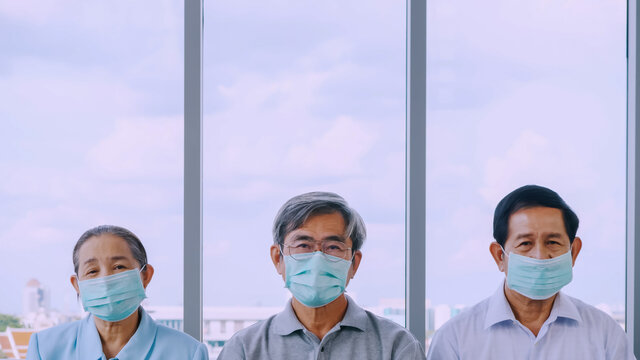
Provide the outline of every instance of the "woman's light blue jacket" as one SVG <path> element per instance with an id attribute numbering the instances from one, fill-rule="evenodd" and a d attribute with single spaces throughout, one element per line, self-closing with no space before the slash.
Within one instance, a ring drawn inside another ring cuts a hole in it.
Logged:
<path id="1" fill-rule="evenodd" d="M 121 360 L 156 360 L 163 359 L 208 360 L 208 354 L 206 346 L 188 335 L 173 329 L 158 324 L 140 307 L 140 322 L 137 330 L 127 343 L 114 359 Z M 104 357 L 100 338 L 93 319 L 93 314 L 81 320 L 57 326 L 32 335 L 29 344 L 27 360 L 111 360 Z"/>

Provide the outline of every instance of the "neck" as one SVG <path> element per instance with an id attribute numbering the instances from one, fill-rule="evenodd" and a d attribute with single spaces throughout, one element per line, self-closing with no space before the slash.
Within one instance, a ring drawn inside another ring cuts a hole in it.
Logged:
<path id="1" fill-rule="evenodd" d="M 292 300 L 292 307 L 298 319 L 306 329 L 310 331 L 320 339 L 322 339 L 336 324 L 342 320 L 346 312 L 348 302 L 344 294 L 343 294 L 330 303 L 324 306 L 316 308 L 311 308 L 304 305 L 297 301 L 294 296 Z"/>
<path id="2" fill-rule="evenodd" d="M 534 335 L 537 336 L 542 326 L 549 316 L 553 306 L 557 293 L 548 299 L 538 300 L 533 300 L 509 288 L 505 282 L 504 289 L 504 293 L 517 320 L 530 330 L 531 330 Z"/>
<path id="3" fill-rule="evenodd" d="M 101 340 L 104 355 L 109 359 L 117 356 L 117 355 L 127 343 L 136 331 L 138 327 L 140 319 L 139 310 L 136 311 L 126 319 L 116 322 L 111 322 L 100 319 L 94 316 L 94 321 Z"/>

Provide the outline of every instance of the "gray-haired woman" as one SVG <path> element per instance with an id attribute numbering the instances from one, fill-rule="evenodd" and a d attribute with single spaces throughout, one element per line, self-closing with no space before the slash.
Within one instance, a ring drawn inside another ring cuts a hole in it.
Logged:
<path id="1" fill-rule="evenodd" d="M 120 360 L 159 359 L 179 359 L 208 360 L 207 347 L 184 333 L 156 324 L 140 305 L 145 296 L 145 289 L 153 277 L 154 269 L 147 261 L 147 254 L 138 237 L 128 230 L 118 226 L 102 225 L 86 231 L 78 240 L 73 251 L 73 259 L 75 274 L 71 276 L 71 282 L 83 304 L 84 309 L 90 313 L 85 319 L 57 326 L 32 335 L 29 345 L 27 359 L 84 359 L 97 360 L 116 359 Z"/>

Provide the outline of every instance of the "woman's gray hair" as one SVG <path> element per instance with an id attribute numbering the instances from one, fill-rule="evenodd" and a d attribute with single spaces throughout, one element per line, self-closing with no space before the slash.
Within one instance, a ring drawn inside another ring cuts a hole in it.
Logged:
<path id="1" fill-rule="evenodd" d="M 362 246 L 366 237 L 366 230 L 364 222 L 359 214 L 354 209 L 349 206 L 345 199 L 335 193 L 327 192 L 310 192 L 293 197 L 287 201 L 280 209 L 274 221 L 273 230 L 273 236 L 274 244 L 281 246 L 283 245 L 285 236 L 292 231 L 301 227 L 308 218 L 315 215 L 324 214 L 329 214 L 338 212 L 342 215 L 346 225 L 346 231 L 345 236 L 351 238 L 353 244 L 352 247 L 353 252 L 358 251 Z"/>
<path id="2" fill-rule="evenodd" d="M 146 250 L 137 236 L 133 233 L 125 228 L 113 225 L 100 225 L 86 231 L 78 240 L 73 251 L 73 261 L 75 273 L 78 274 L 79 264 L 79 250 L 86 241 L 93 237 L 105 234 L 110 234 L 122 238 L 128 245 L 134 258 L 140 265 L 141 269 L 147 264 L 147 257 Z M 146 266 L 142 271 L 146 271 Z"/>

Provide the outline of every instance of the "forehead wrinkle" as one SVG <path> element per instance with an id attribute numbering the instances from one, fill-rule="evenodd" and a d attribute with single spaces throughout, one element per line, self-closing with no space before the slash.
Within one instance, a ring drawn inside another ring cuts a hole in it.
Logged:
<path id="1" fill-rule="evenodd" d="M 559 238 L 563 236 L 563 234 L 558 232 L 552 232 L 547 234 L 546 233 L 547 237 L 559 237 Z"/>
<path id="2" fill-rule="evenodd" d="M 128 261 L 133 260 L 128 257 L 123 255 L 116 255 L 108 258 L 109 260 L 114 261 L 126 260 Z M 100 261 L 95 257 L 94 257 L 85 261 L 83 264 L 86 265 L 90 263 L 95 263 Z"/>
<path id="3" fill-rule="evenodd" d="M 342 242 L 346 242 L 346 238 L 344 236 L 334 235 L 330 235 L 326 237 L 323 240 L 337 241 Z"/>
<path id="4" fill-rule="evenodd" d="M 309 235 L 305 234 L 297 234 L 292 236 L 292 241 L 311 241 L 315 242 L 316 240 L 315 238 Z M 344 236 L 336 235 L 328 235 L 324 237 L 319 241 L 336 241 L 346 243 L 346 239 Z"/>
<path id="5" fill-rule="evenodd" d="M 526 233 L 518 234 L 515 239 L 516 240 L 517 240 L 525 238 L 530 238 L 535 236 L 534 233 L 530 232 Z"/>

